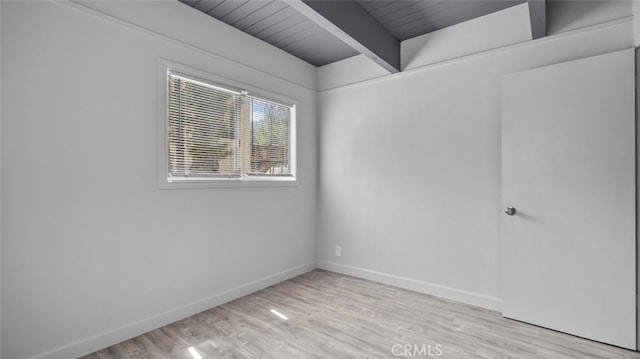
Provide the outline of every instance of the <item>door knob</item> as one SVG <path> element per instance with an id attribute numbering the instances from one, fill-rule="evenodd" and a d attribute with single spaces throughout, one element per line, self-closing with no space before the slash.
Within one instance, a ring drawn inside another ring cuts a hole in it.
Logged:
<path id="1" fill-rule="evenodd" d="M 505 213 L 510 216 L 512 216 L 516 214 L 516 209 L 513 207 L 506 207 L 505 209 Z"/>

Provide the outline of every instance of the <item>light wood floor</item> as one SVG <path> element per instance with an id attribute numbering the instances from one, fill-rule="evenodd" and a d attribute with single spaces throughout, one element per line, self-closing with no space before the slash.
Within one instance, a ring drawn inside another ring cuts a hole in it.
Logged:
<path id="1" fill-rule="evenodd" d="M 83 359 L 155 359 L 174 358 L 183 359 L 242 358 L 318 358 L 322 359 L 420 357 L 461 358 L 600 358 L 605 359 L 628 358 L 640 358 L 639 353 L 579 338 L 523 323 L 502 318 L 499 313 L 326 271 L 316 270 L 105 349 L 89 355 Z M 286 320 L 275 314 L 272 310 L 286 316 Z M 409 351 L 403 352 L 407 344 Z"/>

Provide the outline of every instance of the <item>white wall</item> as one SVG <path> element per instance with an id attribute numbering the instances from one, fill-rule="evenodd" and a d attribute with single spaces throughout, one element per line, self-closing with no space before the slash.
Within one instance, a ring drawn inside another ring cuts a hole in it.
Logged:
<path id="1" fill-rule="evenodd" d="M 516 45 L 327 91 L 320 93 L 320 160 L 319 267 L 397 285 L 497 310 L 501 304 L 499 257 L 501 203 L 500 195 L 500 77 L 504 74 L 631 47 L 633 22 L 628 18 L 606 24 Z M 342 257 L 336 257 L 333 252 L 336 245 L 342 246 Z"/>
<path id="2" fill-rule="evenodd" d="M 640 266 L 638 262 L 640 259 L 640 246 L 637 239 L 640 237 L 640 212 L 637 205 L 640 201 L 640 177 L 639 178 L 636 169 L 636 267 L 636 291 L 640 290 Z M 640 126 L 637 125 L 640 114 L 640 93 L 636 91 L 636 168 L 640 167 L 640 144 L 637 139 L 640 139 Z M 637 339 L 636 343 L 639 351 L 640 351 L 640 311 L 636 311 L 636 329 Z M 635 69 L 637 74 L 640 72 L 640 49 L 636 47 L 636 65 Z M 634 17 L 634 44 L 637 39 L 637 34 L 636 20 Z M 636 90 L 640 83 L 637 75 L 636 77 Z M 636 308 L 640 306 L 640 298 L 636 298 L 637 300 Z"/>
<path id="3" fill-rule="evenodd" d="M 357 55 L 350 58 L 322 66 L 317 68 L 317 85 L 318 91 L 322 91 L 344 86 L 346 84 L 350 84 L 375 78 L 383 77 L 389 75 L 388 71 L 364 55 Z"/>
<path id="4" fill-rule="evenodd" d="M 546 2 L 547 10 L 547 35 L 554 35 L 569 31 L 607 22 L 613 19 L 617 19 L 625 17 L 630 17 L 633 15 L 632 0 L 588 0 L 584 1 L 568 0 L 550 0 Z"/>
<path id="5" fill-rule="evenodd" d="M 309 64 L 292 56 L 287 53 L 215 19 L 208 15 L 182 4 L 178 4 L 173 1 L 157 1 L 163 4 L 153 4 L 153 11 L 150 12 L 149 1 L 127 1 L 124 5 L 121 1 L 99 0 L 73 0 L 81 3 L 85 6 L 111 15 L 123 21 L 135 24 L 138 29 L 162 34 L 168 38 L 177 40 L 181 43 L 187 43 L 193 48 L 215 53 L 217 57 L 236 64 L 240 64 L 283 79 L 311 90 L 316 90 L 316 75 L 315 68 Z M 177 22 L 175 18 L 184 20 Z M 266 56 L 255 56 L 265 54 Z"/>
<path id="6" fill-rule="evenodd" d="M 632 3 L 632 7 L 634 19 L 634 46 L 636 47 L 640 46 L 640 0 L 633 0 Z"/>
<path id="7" fill-rule="evenodd" d="M 443 29 L 409 39 L 401 43 L 401 62 L 403 71 L 447 60 L 461 57 L 530 40 L 532 39 L 528 3 L 524 3 L 503 10 L 480 17 Z"/>
<path id="8" fill-rule="evenodd" d="M 2 1 L 2 188 L 2 357 L 10 359 L 35 358 L 74 358 L 316 267 L 316 99 L 315 68 L 177 2 L 144 2 L 144 13 L 135 2 L 90 5 L 103 11 L 130 16 L 123 22 L 72 3 Z M 161 57 L 299 100 L 299 167 L 300 183 L 298 187 L 188 190 L 159 190 L 156 179 L 158 110 L 157 101 L 157 61 Z M 127 20 L 144 24 L 152 18 L 155 28 L 147 30 L 128 24 Z M 238 47 L 223 45 L 222 40 L 237 39 Z"/>
<path id="9" fill-rule="evenodd" d="M 576 32 L 567 31 L 625 16 L 626 5 L 615 4 L 596 11 L 585 5 L 580 18 L 568 10 L 551 19 L 550 30 L 564 35 L 448 62 L 320 93 L 321 127 L 316 129 L 315 68 L 177 2 L 90 2 L 86 4 L 1 1 L 0 10 L 2 99 L 0 145 L 2 210 L 0 214 L 2 315 L 2 355 L 6 358 L 73 358 L 315 267 L 316 152 L 319 146 L 321 160 L 318 256 L 323 267 L 493 308 L 500 306 L 498 257 L 500 201 L 499 79 L 502 74 L 630 47 L 632 23 L 624 21 Z M 158 190 L 156 175 L 157 146 L 156 60 L 161 57 L 300 100 L 300 183 L 299 187 L 264 189 Z M 323 90 L 343 86 L 344 67 L 318 70 Z M 356 59 L 347 62 L 350 83 L 382 75 L 370 68 L 359 75 Z M 333 257 L 333 247 L 343 245 L 343 257 Z"/>
<path id="10" fill-rule="evenodd" d="M 1 167 L 2 169 L 1 162 L 1 141 L 2 113 L 1 109 L 2 89 L 2 60 L 2 50 L 0 45 L 0 187 L 1 189 Z M 0 193 L 0 323 L 2 323 L 2 307 L 1 303 L 2 293 L 1 289 L 2 287 L 1 283 L 2 273 L 1 275 L 2 262 L 1 258 L 2 258 L 1 252 L 2 244 L 2 229 L 1 224 L 2 220 L 1 211 L 2 207 L 1 204 L 2 202 L 1 197 L 1 190 Z M 2 5 L 0 2 L 0 44 L 2 43 L 2 20 Z M 2 349 L 1 342 L 2 344 L 1 324 L 0 327 L 0 359 L 2 355 Z"/>

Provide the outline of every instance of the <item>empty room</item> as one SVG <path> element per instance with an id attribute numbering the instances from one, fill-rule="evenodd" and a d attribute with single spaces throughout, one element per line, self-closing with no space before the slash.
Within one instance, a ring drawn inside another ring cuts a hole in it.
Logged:
<path id="1" fill-rule="evenodd" d="M 639 359 L 638 301 L 636 72 L 640 61 L 640 1 L 477 0 L 111 0 L 0 0 L 0 355 L 1 359 L 426 358 L 566 358 Z"/>

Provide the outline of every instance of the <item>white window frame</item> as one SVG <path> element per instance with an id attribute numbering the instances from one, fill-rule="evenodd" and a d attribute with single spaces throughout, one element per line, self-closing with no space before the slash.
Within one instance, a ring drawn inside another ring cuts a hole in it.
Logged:
<path id="1" fill-rule="evenodd" d="M 188 189 L 211 188 L 248 187 L 270 187 L 297 186 L 299 182 L 298 173 L 297 139 L 299 134 L 297 120 L 298 108 L 298 101 L 293 99 L 246 84 L 170 61 L 161 58 L 158 62 L 158 126 L 158 169 L 159 189 Z M 268 175 L 261 176 L 253 174 L 236 177 L 217 177 L 178 179 L 169 179 L 168 156 L 169 151 L 168 144 L 168 85 L 167 77 L 170 70 L 221 88 L 239 92 L 244 91 L 248 92 L 251 96 L 293 107 L 291 112 L 290 125 L 289 164 L 291 174 L 286 176 Z"/>

